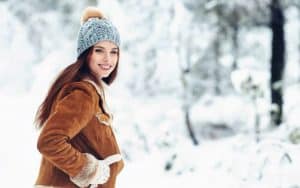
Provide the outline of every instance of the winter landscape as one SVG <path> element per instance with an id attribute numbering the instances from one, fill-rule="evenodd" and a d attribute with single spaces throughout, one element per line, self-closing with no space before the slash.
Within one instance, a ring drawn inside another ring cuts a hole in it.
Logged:
<path id="1" fill-rule="evenodd" d="M 117 188 L 184 187 L 199 188 L 300 188 L 300 0 L 294 0 L 167 0 L 163 1 L 155 0 L 86 0 L 82 1 L 66 0 L 41 1 L 35 0 L 0 0 L 0 105 L 2 130 L 0 136 L 0 173 L 1 187 L 33 187 L 37 175 L 41 157 L 36 147 L 39 131 L 35 127 L 33 122 L 36 111 L 56 75 L 66 66 L 75 61 L 75 53 L 77 32 L 80 25 L 79 19 L 82 9 L 87 6 L 97 6 L 117 25 L 121 34 L 121 53 L 120 70 L 117 81 L 107 90 L 108 104 L 114 115 L 114 127 L 122 153 L 125 159 L 125 167 L 119 176 Z M 273 101 L 272 97 L 273 92 L 280 94 L 280 100 Z M 279 75 L 279 79 L 272 81 L 275 75 Z"/>

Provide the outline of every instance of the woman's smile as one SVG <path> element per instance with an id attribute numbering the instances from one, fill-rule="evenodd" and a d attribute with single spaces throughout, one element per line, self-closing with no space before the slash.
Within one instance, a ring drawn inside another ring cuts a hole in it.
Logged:
<path id="1" fill-rule="evenodd" d="M 112 67 L 111 65 L 107 64 L 98 64 L 100 68 L 106 71 L 110 70 Z"/>
<path id="2" fill-rule="evenodd" d="M 104 78 L 108 77 L 115 68 L 117 63 L 119 54 L 118 53 L 118 48 L 113 42 L 109 41 L 101 41 L 97 43 L 94 45 L 88 64 L 91 71 L 96 77 L 100 78 Z"/>

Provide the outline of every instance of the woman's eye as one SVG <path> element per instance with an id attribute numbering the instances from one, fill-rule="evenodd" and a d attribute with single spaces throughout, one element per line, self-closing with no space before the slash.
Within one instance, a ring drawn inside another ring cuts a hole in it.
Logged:
<path id="1" fill-rule="evenodd" d="M 99 49 L 95 49 L 95 52 L 103 52 L 103 50 Z"/>
<path id="2" fill-rule="evenodd" d="M 112 51 L 111 54 L 117 54 L 117 51 Z"/>

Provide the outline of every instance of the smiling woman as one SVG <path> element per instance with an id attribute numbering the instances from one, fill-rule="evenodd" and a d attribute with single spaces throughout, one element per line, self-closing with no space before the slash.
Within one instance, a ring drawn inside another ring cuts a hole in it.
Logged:
<path id="1" fill-rule="evenodd" d="M 110 75 L 110 74 L 115 68 L 116 67 L 119 55 L 119 51 L 117 46 L 113 43 L 109 41 L 101 41 L 96 44 L 93 48 L 91 55 L 90 60 L 88 64 L 92 72 L 96 77 L 100 78 L 104 78 Z"/>
<path id="2" fill-rule="evenodd" d="M 116 183 L 116 177 L 123 167 L 123 160 L 113 131 L 111 127 L 112 121 L 112 114 L 108 111 L 105 101 L 104 84 L 110 85 L 116 78 L 118 69 L 120 40 L 118 31 L 114 25 L 108 20 L 104 18 L 102 13 L 96 8 L 92 7 L 88 7 L 83 13 L 82 18 L 82 23 L 78 35 L 77 60 L 63 70 L 51 86 L 46 97 L 40 106 L 36 115 L 36 122 L 38 127 L 42 129 L 38 139 L 37 147 L 42 155 L 42 159 L 38 176 L 35 184 L 36 188 L 40 187 L 49 188 L 66 188 L 91 187 L 114 188 Z"/>

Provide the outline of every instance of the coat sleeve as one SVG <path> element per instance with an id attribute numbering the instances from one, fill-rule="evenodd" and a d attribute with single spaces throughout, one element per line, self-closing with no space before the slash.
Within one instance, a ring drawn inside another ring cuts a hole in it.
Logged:
<path id="1" fill-rule="evenodd" d="M 80 132 L 88 123 L 92 117 L 94 113 L 95 98 L 93 98 L 92 90 L 88 86 L 74 87 L 73 89 L 60 99 L 59 99 L 47 120 L 44 125 L 39 137 L 37 147 L 41 154 L 55 166 L 60 169 L 71 177 L 73 177 L 83 172 L 90 163 L 88 158 L 85 153 L 81 153 L 70 144 L 70 140 Z M 90 171 L 89 173 L 94 173 Z M 96 168 L 94 167 L 89 169 Z"/>

